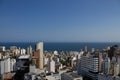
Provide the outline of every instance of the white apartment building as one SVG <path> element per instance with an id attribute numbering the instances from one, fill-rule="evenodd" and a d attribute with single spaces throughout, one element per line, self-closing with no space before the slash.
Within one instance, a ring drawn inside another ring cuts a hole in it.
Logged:
<path id="1" fill-rule="evenodd" d="M 47 71 L 55 73 L 55 61 L 54 60 L 50 60 L 48 64 L 48 68 L 49 70 Z"/>
<path id="2" fill-rule="evenodd" d="M 31 56 L 32 52 L 32 47 L 30 46 L 28 47 L 27 48 L 27 54 L 30 54 Z"/>
<path id="3" fill-rule="evenodd" d="M 46 57 L 44 57 L 43 60 L 43 64 L 46 65 L 48 64 L 49 59 Z"/>
<path id="4" fill-rule="evenodd" d="M 7 73 L 15 70 L 15 65 L 16 61 L 17 60 L 8 58 L 6 59 L 5 59 L 1 61 L 0 62 L 0 69 L 1 67 L 0 74 L 2 74 Z"/>
<path id="5" fill-rule="evenodd" d="M 15 71 L 16 63 L 16 59 L 10 59 L 10 71 Z"/>
<path id="6" fill-rule="evenodd" d="M 98 56 L 95 56 L 91 55 L 88 60 L 88 66 L 87 66 L 89 70 L 89 71 L 97 73 L 95 72 L 98 72 L 99 63 L 97 62 L 99 61 Z"/>
<path id="7" fill-rule="evenodd" d="M 25 49 L 21 49 L 20 52 L 21 55 L 25 55 L 26 54 L 26 50 Z"/>
<path id="8" fill-rule="evenodd" d="M 4 63 L 4 67 L 5 73 L 10 72 L 10 58 L 4 60 L 5 62 Z"/>
<path id="9" fill-rule="evenodd" d="M 0 51 L 5 51 L 5 46 L 0 46 Z"/>

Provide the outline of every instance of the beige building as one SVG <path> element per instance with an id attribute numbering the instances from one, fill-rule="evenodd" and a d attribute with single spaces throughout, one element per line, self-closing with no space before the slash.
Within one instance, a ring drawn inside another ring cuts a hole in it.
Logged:
<path id="1" fill-rule="evenodd" d="M 38 60 L 39 64 L 39 69 L 43 69 L 43 42 L 40 42 L 36 44 L 36 50 L 39 50 L 39 62 Z"/>

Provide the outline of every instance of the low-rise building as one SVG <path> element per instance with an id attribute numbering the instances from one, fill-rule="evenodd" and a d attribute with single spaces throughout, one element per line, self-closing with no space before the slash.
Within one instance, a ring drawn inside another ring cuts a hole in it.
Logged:
<path id="1" fill-rule="evenodd" d="M 120 77 L 116 76 L 115 77 L 110 75 L 100 75 L 102 74 L 98 75 L 98 80 L 120 80 Z"/>
<path id="2" fill-rule="evenodd" d="M 46 80 L 61 80 L 61 78 L 60 74 L 49 74 L 51 75 L 46 75 Z"/>
<path id="3" fill-rule="evenodd" d="M 66 72 L 68 73 L 62 73 L 61 76 L 61 80 L 83 80 L 83 77 L 79 75 L 75 74 L 77 73 L 70 72 Z"/>

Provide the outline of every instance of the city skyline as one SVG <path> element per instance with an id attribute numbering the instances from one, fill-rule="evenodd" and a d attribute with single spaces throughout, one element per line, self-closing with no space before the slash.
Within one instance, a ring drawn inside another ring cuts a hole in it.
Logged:
<path id="1" fill-rule="evenodd" d="M 13 0 L 11 1 L 7 1 L 1 0 L 0 3 L 0 30 L 0 38 L 1 38 L 0 42 L 8 42 L 6 41 L 13 42 L 19 42 L 24 41 L 22 42 L 30 41 L 34 42 L 35 41 L 55 42 L 120 42 L 119 33 L 120 35 L 119 28 L 120 30 L 119 24 L 120 26 L 119 20 L 120 22 L 120 4 L 119 6 L 120 1 L 116 0 L 117 1 L 109 0 L 102 0 L 98 1 L 94 0 L 88 1 L 90 0 L 54 0 L 48 1 L 50 0 L 42 1 L 44 0 L 38 1 L 39 0 L 35 1 L 28 0 L 22 1 L 24 0 L 18 1 Z"/>

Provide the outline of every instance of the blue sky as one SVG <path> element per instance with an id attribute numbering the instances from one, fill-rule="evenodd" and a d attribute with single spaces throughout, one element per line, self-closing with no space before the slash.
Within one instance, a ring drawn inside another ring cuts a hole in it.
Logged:
<path id="1" fill-rule="evenodd" d="M 10 41 L 8 42 L 12 42 L 25 41 L 23 42 L 30 41 L 37 41 L 56 42 L 110 42 L 108 41 L 116 42 L 120 42 L 120 1 L 118 0 L 0 0 L 0 41 L 3 42 Z"/>

